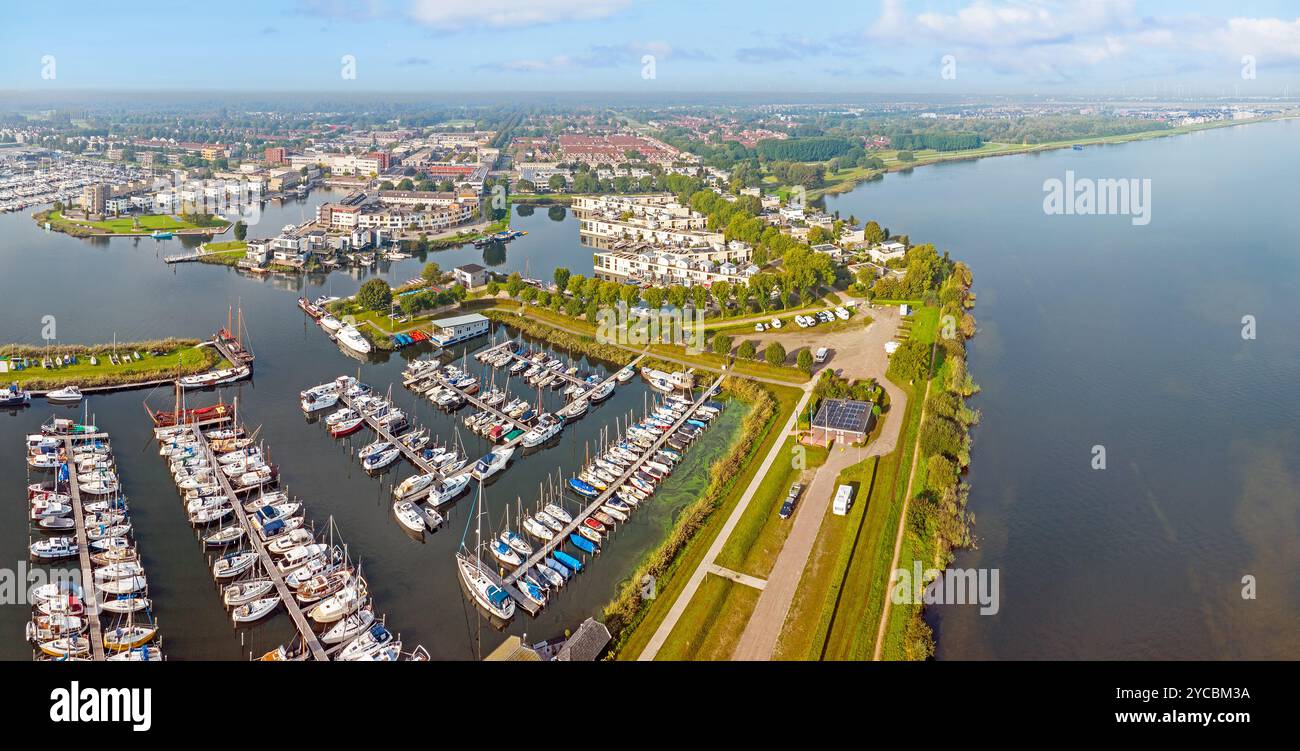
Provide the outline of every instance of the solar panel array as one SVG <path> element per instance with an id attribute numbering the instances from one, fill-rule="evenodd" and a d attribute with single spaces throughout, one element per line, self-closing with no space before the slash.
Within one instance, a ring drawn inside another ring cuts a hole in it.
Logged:
<path id="1" fill-rule="evenodd" d="M 868 422 L 872 406 L 871 402 L 848 400 L 826 399 L 822 404 L 813 422 L 812 427 L 851 432 L 866 432 Z"/>

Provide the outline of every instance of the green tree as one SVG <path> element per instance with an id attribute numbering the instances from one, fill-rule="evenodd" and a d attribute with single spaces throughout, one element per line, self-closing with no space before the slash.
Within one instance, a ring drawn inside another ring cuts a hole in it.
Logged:
<path id="1" fill-rule="evenodd" d="M 716 334 L 713 338 L 711 342 L 712 351 L 717 354 L 726 355 L 730 353 L 732 346 L 732 336 L 721 334 Z"/>
<path id="2" fill-rule="evenodd" d="M 385 310 L 390 307 L 392 300 L 392 293 L 390 285 L 384 279 L 371 279 L 363 283 L 357 295 L 357 301 L 365 308 L 369 310 Z"/>
<path id="3" fill-rule="evenodd" d="M 553 273 L 553 279 L 558 290 L 563 291 L 566 289 L 571 273 L 569 269 L 565 267 L 556 267 Z"/>
<path id="4" fill-rule="evenodd" d="M 737 356 L 739 358 L 750 360 L 756 359 L 756 348 L 754 342 L 751 340 L 746 340 L 738 347 Z"/>
<path id="5" fill-rule="evenodd" d="M 518 272 L 514 272 L 507 278 L 506 288 L 507 292 L 511 298 L 517 298 L 525 286 L 521 276 Z"/>
<path id="6" fill-rule="evenodd" d="M 934 491 L 941 492 L 955 486 L 958 479 L 958 466 L 954 461 L 945 456 L 936 454 L 929 457 L 927 461 L 927 486 Z"/>
<path id="7" fill-rule="evenodd" d="M 238 241 L 245 241 L 247 234 L 247 225 L 242 220 L 238 220 L 235 224 L 233 230 L 235 239 Z"/>
<path id="8" fill-rule="evenodd" d="M 800 370 L 810 375 L 813 364 L 813 357 L 809 349 L 804 348 L 799 351 L 797 358 L 797 365 Z"/>
<path id="9" fill-rule="evenodd" d="M 564 191 L 567 186 L 567 181 L 563 175 L 559 174 L 554 174 L 549 178 L 548 183 L 549 188 L 554 191 L 560 192 Z"/>
<path id="10" fill-rule="evenodd" d="M 440 280 L 442 273 L 439 265 L 435 262 L 430 262 L 425 264 L 421 272 L 421 278 L 426 282 L 432 284 Z"/>
<path id="11" fill-rule="evenodd" d="M 767 346 L 764 352 L 764 357 L 767 362 L 772 365 L 779 365 L 783 364 L 786 358 L 787 354 L 783 346 L 778 342 L 774 341 Z"/>

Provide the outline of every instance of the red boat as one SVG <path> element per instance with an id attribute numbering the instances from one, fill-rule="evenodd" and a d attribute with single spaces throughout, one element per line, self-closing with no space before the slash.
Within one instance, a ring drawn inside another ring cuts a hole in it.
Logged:
<path id="1" fill-rule="evenodd" d="M 218 404 L 207 407 L 180 411 L 180 423 L 190 423 L 209 420 L 229 416 L 233 410 L 226 404 Z M 167 427 L 176 425 L 178 413 L 174 411 L 160 411 L 153 412 L 153 421 L 157 427 Z"/>
<path id="2" fill-rule="evenodd" d="M 345 420 L 329 428 L 329 432 L 334 437 L 340 437 L 349 435 L 361 429 L 365 423 L 364 418 L 360 417 L 356 417 L 348 420 Z"/>
<path id="3" fill-rule="evenodd" d="M 314 319 L 318 319 L 322 317 L 325 312 L 323 309 L 307 300 L 304 296 L 298 299 L 298 306 L 305 312 Z"/>
<path id="4" fill-rule="evenodd" d="M 604 533 L 606 529 L 605 525 L 593 518 L 589 517 L 583 520 L 583 525 L 599 533 Z"/>

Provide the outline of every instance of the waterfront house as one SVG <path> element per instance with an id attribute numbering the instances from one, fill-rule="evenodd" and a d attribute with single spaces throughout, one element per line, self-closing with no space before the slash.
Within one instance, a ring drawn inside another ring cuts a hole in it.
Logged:
<path id="1" fill-rule="evenodd" d="M 483 267 L 477 264 L 467 264 L 453 269 L 452 273 L 455 280 L 468 290 L 476 288 L 487 284 L 487 270 Z"/>

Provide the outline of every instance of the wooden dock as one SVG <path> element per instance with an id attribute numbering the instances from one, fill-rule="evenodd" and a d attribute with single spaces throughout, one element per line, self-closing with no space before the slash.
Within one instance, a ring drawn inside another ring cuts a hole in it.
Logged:
<path id="1" fill-rule="evenodd" d="M 195 430 L 199 442 L 203 447 L 211 467 L 215 468 L 213 473 L 229 498 L 240 524 L 246 531 L 245 537 L 259 557 L 261 566 L 273 583 L 285 609 L 295 624 L 312 658 L 319 661 L 327 661 L 329 657 L 294 595 L 287 585 L 269 552 L 262 541 L 260 534 L 252 524 L 235 489 L 224 472 L 220 470 L 220 463 L 216 454 L 202 430 Z M 247 488 L 239 492 L 247 492 Z"/>
<path id="2" fill-rule="evenodd" d="M 108 440 L 110 436 L 106 432 L 73 436 L 65 436 L 63 440 L 69 475 L 69 493 L 74 516 L 75 535 L 77 542 L 83 594 L 83 603 L 89 627 L 91 655 L 93 661 L 102 661 L 106 659 L 101 622 L 99 616 L 100 611 L 92 564 L 90 558 L 90 542 L 86 533 L 85 518 L 75 464 L 71 462 L 76 441 Z"/>
<path id="3" fill-rule="evenodd" d="M 721 374 L 693 403 L 670 429 L 661 433 L 647 450 L 613 483 L 596 497 L 579 513 L 574 516 L 574 520 L 552 539 L 540 545 L 536 552 L 518 567 L 501 578 L 500 586 L 531 613 L 540 609 L 513 585 L 522 575 L 533 568 L 558 547 L 568 541 L 570 535 L 577 532 L 584 519 L 593 514 L 647 461 L 683 426 L 712 395 L 725 377 Z"/>

